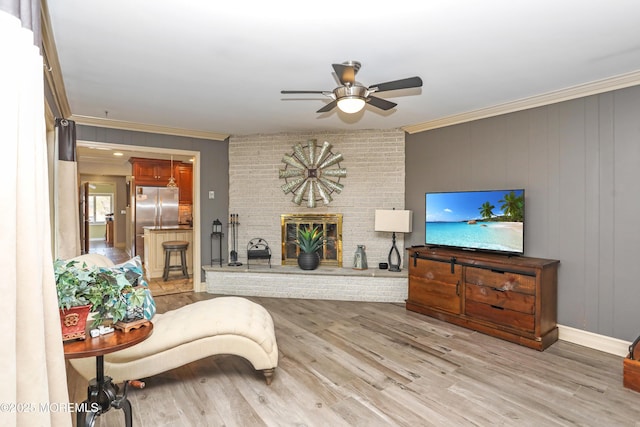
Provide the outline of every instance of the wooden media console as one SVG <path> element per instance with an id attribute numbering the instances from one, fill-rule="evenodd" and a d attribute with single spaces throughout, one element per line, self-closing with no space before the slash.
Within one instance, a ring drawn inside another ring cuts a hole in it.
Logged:
<path id="1" fill-rule="evenodd" d="M 409 280 L 408 298 L 405 303 L 407 309 L 539 350 L 543 350 L 558 340 L 557 315 L 557 272 L 559 261 L 553 260 L 463 250 L 423 247 L 408 248 Z"/>

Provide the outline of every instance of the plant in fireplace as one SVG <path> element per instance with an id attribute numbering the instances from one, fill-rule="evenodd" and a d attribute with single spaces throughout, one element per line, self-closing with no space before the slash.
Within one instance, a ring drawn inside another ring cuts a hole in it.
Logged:
<path id="1" fill-rule="evenodd" d="M 298 264 L 302 270 L 313 270 L 318 267 L 320 260 L 318 250 L 322 248 L 323 242 L 323 233 L 319 226 L 314 228 L 308 227 L 299 227 L 295 244 L 300 248 L 300 252 L 298 256 Z"/>

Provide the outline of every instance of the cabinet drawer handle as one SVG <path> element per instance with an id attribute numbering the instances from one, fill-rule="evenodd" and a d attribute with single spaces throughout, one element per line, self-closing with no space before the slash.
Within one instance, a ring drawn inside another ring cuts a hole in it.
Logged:
<path id="1" fill-rule="evenodd" d="M 499 292 L 506 292 L 506 289 L 494 287 L 491 287 L 492 290 Z"/>
<path id="2" fill-rule="evenodd" d="M 491 305 L 492 308 L 500 310 L 504 310 L 504 307 L 497 306 L 495 305 Z"/>
<path id="3" fill-rule="evenodd" d="M 460 296 L 459 288 L 460 286 L 460 281 L 457 281 L 456 286 L 456 295 L 459 296 Z"/>

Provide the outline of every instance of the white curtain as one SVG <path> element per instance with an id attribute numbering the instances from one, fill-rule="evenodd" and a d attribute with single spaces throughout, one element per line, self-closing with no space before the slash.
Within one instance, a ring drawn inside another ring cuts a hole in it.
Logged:
<path id="1" fill-rule="evenodd" d="M 0 171 L 0 269 L 2 276 L 0 283 L 0 312 L 2 316 L 0 335 L 2 346 L 0 353 L 0 403 L 5 405 L 0 412 L 0 426 L 71 426 L 71 413 L 59 408 L 68 402 L 66 376 L 52 265 L 47 159 L 45 133 L 43 78 L 43 64 L 39 49 L 39 0 L 0 0 L 0 110 L 0 138 L 3 156 Z M 31 20 L 31 24 L 25 22 L 25 17 Z"/>
<path id="2" fill-rule="evenodd" d="M 56 194 L 54 218 L 55 239 L 55 258 L 66 259 L 71 259 L 81 254 L 80 243 L 79 200 L 78 172 L 76 158 L 76 141 L 75 122 L 64 119 L 56 119 L 55 132 L 56 137 L 55 144 L 56 149 L 55 178 L 54 186 L 57 190 Z"/>

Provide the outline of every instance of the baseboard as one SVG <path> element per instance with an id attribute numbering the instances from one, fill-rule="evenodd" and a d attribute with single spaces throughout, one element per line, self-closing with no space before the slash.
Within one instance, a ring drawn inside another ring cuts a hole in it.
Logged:
<path id="1" fill-rule="evenodd" d="M 194 292 L 207 292 L 207 287 L 206 282 L 203 282 L 196 280 L 195 277 L 193 282 L 194 284 Z"/>
<path id="2" fill-rule="evenodd" d="M 559 333 L 559 339 L 565 341 L 580 345 L 601 351 L 623 357 L 626 357 L 628 353 L 628 348 L 631 343 L 627 341 L 622 340 L 566 326 L 558 325 Z"/>

